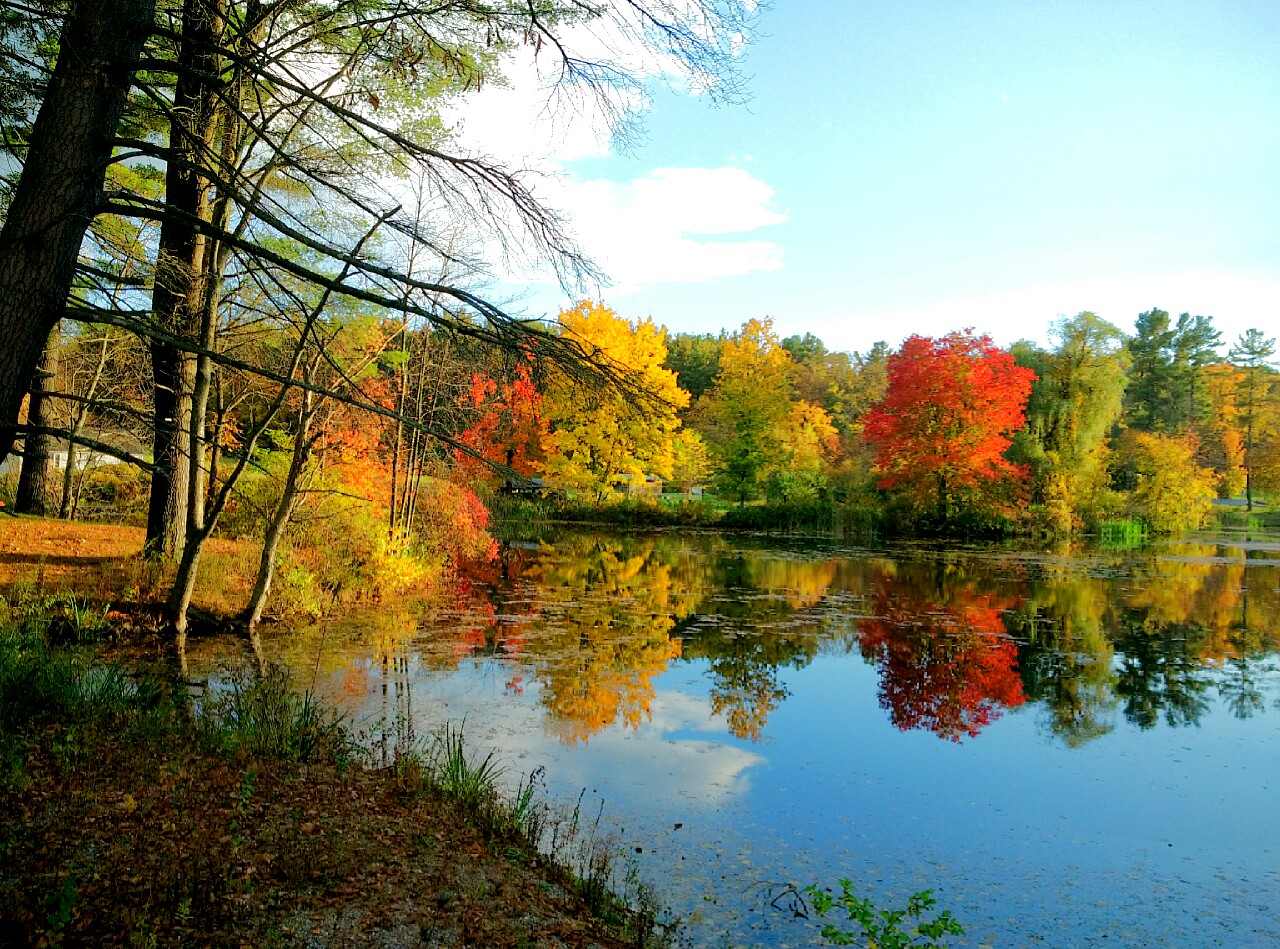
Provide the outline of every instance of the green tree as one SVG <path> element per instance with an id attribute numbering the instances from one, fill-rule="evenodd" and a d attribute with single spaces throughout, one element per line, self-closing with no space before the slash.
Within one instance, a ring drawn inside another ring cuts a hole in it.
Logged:
<path id="1" fill-rule="evenodd" d="M 1127 425 L 1140 430 L 1173 433 L 1186 431 L 1200 421 L 1208 410 L 1202 378 L 1202 370 L 1217 360 L 1221 334 L 1212 327 L 1212 318 L 1184 313 L 1173 324 L 1167 311 L 1153 309 L 1138 316 L 1134 335 L 1127 344 L 1131 360 L 1130 380 L 1126 395 Z"/>
<path id="2" fill-rule="evenodd" d="M 1230 351 L 1229 359 L 1244 372 L 1243 392 L 1237 401 L 1245 434 L 1243 465 L 1246 473 L 1245 490 L 1248 509 L 1253 511 L 1255 475 L 1260 462 L 1261 447 L 1269 440 L 1272 417 L 1275 413 L 1276 375 L 1270 359 L 1276 354 L 1276 340 L 1265 336 L 1261 329 L 1251 328 L 1241 335 Z"/>
<path id="3" fill-rule="evenodd" d="M 104 207 L 103 184 L 139 56 L 150 33 L 155 12 L 153 0 L 87 0 L 69 5 L 58 43 L 61 50 L 75 53 L 59 57 L 44 87 L 15 94 L 13 82 L 4 83 L 6 105 L 22 114 L 22 103 L 37 99 L 41 102 L 29 135 L 22 136 L 21 172 L 11 192 L 6 188 L 7 205 L 0 233 L 0 400 L 0 462 L 9 454 L 15 434 L 19 409 L 50 332 L 66 312 L 67 301 L 76 272 L 78 252 L 91 219 Z M 36 12 L 29 7 L 6 4 L 6 19 L 30 17 Z M 13 59 L 6 50 L 3 58 L 7 72 Z"/>
<path id="4" fill-rule="evenodd" d="M 663 367 L 676 373 L 679 386 L 695 401 L 709 389 L 719 369 L 721 354 L 725 339 L 724 335 L 678 333 L 667 337 L 667 354 Z"/>
<path id="5" fill-rule="evenodd" d="M 1183 428 L 1195 426 L 1210 417 L 1207 391 L 1203 378 L 1204 369 L 1220 360 L 1221 333 L 1212 326 L 1212 317 L 1184 313 L 1179 316 L 1175 331 L 1173 358 L 1176 382 L 1175 391 L 1179 398 L 1178 421 Z"/>
<path id="6" fill-rule="evenodd" d="M 783 340 L 781 346 L 790 353 L 796 364 L 794 379 L 795 395 L 801 400 L 825 410 L 840 433 L 847 437 L 852 433 L 860 416 L 872 403 L 860 404 L 857 398 L 859 367 L 848 353 L 829 351 L 821 340 L 807 332 L 804 336 L 792 336 Z"/>
<path id="7" fill-rule="evenodd" d="M 1072 530 L 1081 526 L 1081 514 L 1095 506 L 1108 481 L 1108 440 L 1122 410 L 1128 358 L 1124 351 L 1122 331 L 1092 313 L 1084 312 L 1054 324 L 1050 334 L 1057 346 L 1049 353 L 1022 342 L 1012 349 L 1018 364 L 1032 369 L 1037 376 L 1028 402 L 1026 426 L 1014 437 L 1009 456 L 1016 462 L 1029 464 L 1032 475 L 1032 500 L 1043 506 L 1049 523 L 1059 530 Z"/>
<path id="8" fill-rule="evenodd" d="M 720 490 L 740 503 L 758 497 L 769 475 L 783 465 L 785 427 L 791 412 L 794 363 L 773 332 L 772 319 L 752 319 L 724 343 L 720 364 L 712 389 L 700 401 L 694 423 L 703 434 L 717 462 Z"/>
<path id="9" fill-rule="evenodd" d="M 803 400 L 792 402 L 789 414 L 782 430 L 782 453 L 781 464 L 770 476 L 766 486 L 766 492 L 770 499 L 787 502 L 813 499 L 824 491 L 828 482 L 828 473 L 839 452 L 839 434 L 826 410 L 819 406 Z"/>

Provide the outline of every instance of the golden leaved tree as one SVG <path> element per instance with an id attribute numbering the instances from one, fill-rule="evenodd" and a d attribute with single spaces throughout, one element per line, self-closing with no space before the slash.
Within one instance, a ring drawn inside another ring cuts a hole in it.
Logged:
<path id="1" fill-rule="evenodd" d="M 1156 531 L 1162 533 L 1177 533 L 1198 528 L 1204 521 L 1216 492 L 1217 478 L 1211 469 L 1201 467 L 1196 463 L 1197 443 L 1193 436 L 1180 437 L 1130 430 L 1123 435 L 1120 450 L 1136 471 L 1137 483 L 1130 499 L 1136 513 Z"/>
<path id="2" fill-rule="evenodd" d="M 632 323 L 617 316 L 610 308 L 585 300 L 560 315 L 563 335 L 575 341 L 593 361 L 608 366 L 622 381 L 621 387 L 591 388 L 554 379 L 544 395 L 544 414 L 551 427 L 542 444 L 546 457 L 543 471 L 548 482 L 599 501 L 621 486 L 643 486 L 649 474 L 666 480 L 672 477 L 680 409 L 688 405 L 688 395 L 678 387 L 676 373 L 662 367 L 666 357 L 665 330 L 648 319 Z"/>

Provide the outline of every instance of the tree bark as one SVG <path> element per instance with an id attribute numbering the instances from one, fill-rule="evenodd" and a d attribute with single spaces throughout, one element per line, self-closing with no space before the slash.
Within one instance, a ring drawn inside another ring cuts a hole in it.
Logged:
<path id="1" fill-rule="evenodd" d="M 273 580 L 279 545 L 285 530 L 297 509 L 301 496 L 303 478 L 307 472 L 314 442 L 311 430 L 316 411 L 316 396 L 310 392 L 303 392 L 296 420 L 297 428 L 290 465 L 281 496 L 268 523 L 254 586 L 245 614 L 246 629 L 251 638 L 256 636 Z"/>
<path id="2" fill-rule="evenodd" d="M 50 507 L 49 461 L 54 439 L 47 431 L 33 431 L 24 437 L 23 458 L 14 500 L 15 513 L 45 517 Z M 52 380 L 57 375 L 59 334 L 56 324 L 48 336 L 38 365 L 31 378 L 27 420 L 33 428 L 48 430 L 56 427 L 54 401 L 49 394 L 57 389 Z"/>
<path id="3" fill-rule="evenodd" d="M 180 213 L 166 215 L 161 226 L 152 304 L 153 318 L 165 330 L 196 342 L 200 328 L 210 261 L 206 239 L 190 221 L 210 219 L 213 185 L 196 170 L 208 165 L 216 143 L 216 91 L 212 82 L 184 70 L 175 86 L 169 150 L 174 159 L 166 165 L 166 204 Z M 156 468 L 152 478 L 148 512 L 146 548 L 153 555 L 171 558 L 181 554 L 194 513 L 189 504 L 193 492 L 192 402 L 197 382 L 197 357 L 170 343 L 153 338 L 151 349 L 155 404 L 153 451 Z M 204 76 L 218 76 L 220 68 L 217 46 L 223 30 L 223 16 L 218 0 L 184 0 L 180 58 Z"/>
<path id="4" fill-rule="evenodd" d="M 48 334 L 64 313 L 84 232 L 102 203 L 104 179 L 116 130 L 124 111 L 134 67 L 153 24 L 154 0 L 82 0 L 73 4 L 60 39 L 60 54 L 33 129 L 26 160 L 0 235 L 0 462 L 11 449 L 20 406 Z"/>

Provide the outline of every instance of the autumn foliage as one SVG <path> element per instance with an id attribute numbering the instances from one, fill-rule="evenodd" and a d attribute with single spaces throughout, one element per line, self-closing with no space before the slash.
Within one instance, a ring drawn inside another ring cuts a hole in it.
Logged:
<path id="1" fill-rule="evenodd" d="M 859 647 L 863 656 L 877 665 L 881 676 L 880 702 L 900 730 L 926 729 L 955 743 L 976 736 L 1007 709 L 1024 704 L 1025 698 L 1017 668 L 1017 645 L 1007 636 L 1000 612 L 1006 605 L 958 587 L 944 604 L 927 601 L 914 587 L 887 576 L 880 578 L 873 601 L 874 618 L 859 624 Z"/>
<path id="2" fill-rule="evenodd" d="M 456 440 L 465 448 L 454 451 L 459 468 L 470 478 L 491 479 L 495 476 L 485 461 L 503 465 L 528 478 L 541 470 L 541 442 L 547 436 L 548 424 L 543 409 L 543 398 L 532 378 L 532 361 L 527 354 L 515 367 L 511 381 L 500 384 L 487 374 L 478 372 L 472 374 L 470 384 L 459 400 L 463 406 L 476 412 L 479 417 Z"/>
<path id="3" fill-rule="evenodd" d="M 1017 366 L 1010 354 L 997 348 L 988 335 L 976 336 L 969 331 L 935 339 L 912 335 L 888 361 L 888 387 L 884 399 L 865 416 L 865 438 L 875 449 L 879 488 L 903 490 L 921 507 L 935 506 L 948 515 L 989 487 L 1024 477 L 1025 471 L 1003 457 L 1013 434 L 1024 422 L 1026 404 L 1035 376 L 1031 370 Z"/>

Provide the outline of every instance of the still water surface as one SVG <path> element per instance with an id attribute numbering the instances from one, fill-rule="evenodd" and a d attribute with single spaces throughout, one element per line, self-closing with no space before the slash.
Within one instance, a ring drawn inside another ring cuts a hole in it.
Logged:
<path id="1" fill-rule="evenodd" d="M 280 636 L 266 647 L 382 741 L 463 721 L 469 744 L 497 748 L 513 778 L 545 766 L 549 794 L 573 802 L 581 791 L 635 868 L 688 924 L 685 935 L 695 946 L 813 945 L 818 925 L 787 912 L 786 888 L 847 878 L 880 905 L 901 905 L 913 891 L 930 886 L 970 931 L 958 946 L 1267 946 L 1280 941 L 1280 537 L 1205 535 L 1140 551 L 1078 550 L 1029 553 L 990 547 L 897 546 L 875 550 L 764 542 L 708 535 L 563 534 L 504 547 L 501 559 L 467 577 L 446 606 L 424 614 L 386 612 Z"/>

